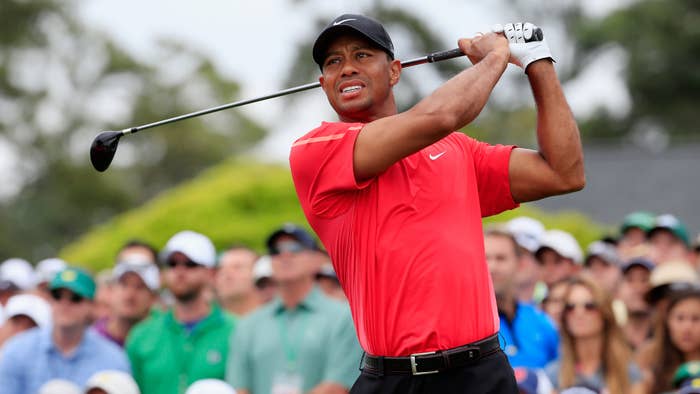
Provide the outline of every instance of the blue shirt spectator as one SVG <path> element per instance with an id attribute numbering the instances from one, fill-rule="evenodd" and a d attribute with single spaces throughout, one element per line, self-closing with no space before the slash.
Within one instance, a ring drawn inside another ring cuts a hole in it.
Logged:
<path id="1" fill-rule="evenodd" d="M 51 337 L 52 330 L 35 328 L 14 337 L 5 344 L 0 355 L 0 386 L 3 394 L 16 394 L 37 393 L 43 384 L 53 379 L 64 379 L 72 382 L 82 387 L 94 373 L 104 370 L 119 370 L 130 373 L 128 360 L 124 352 L 118 346 L 103 338 L 92 330 L 87 330 L 78 346 L 72 354 L 68 355 L 63 354 L 55 345 Z"/>
<path id="2" fill-rule="evenodd" d="M 518 302 L 516 306 L 514 318 L 510 320 L 503 314 L 499 312 L 501 340 L 501 345 L 509 359 L 510 363 L 514 367 L 543 368 L 558 357 L 559 336 L 553 323 L 547 315 L 532 305 Z"/>

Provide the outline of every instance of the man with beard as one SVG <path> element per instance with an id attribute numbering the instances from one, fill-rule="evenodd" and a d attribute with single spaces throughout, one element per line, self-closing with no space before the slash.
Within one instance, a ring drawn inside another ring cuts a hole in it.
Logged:
<path id="1" fill-rule="evenodd" d="M 165 284 L 174 297 L 174 306 L 163 313 L 152 316 L 135 327 L 127 338 L 126 348 L 133 367 L 134 377 L 142 392 L 152 394 L 167 394 L 184 393 L 188 386 L 197 380 L 210 378 L 223 379 L 228 351 L 228 340 L 234 325 L 234 318 L 223 312 L 219 306 L 211 302 L 209 288 L 213 281 L 216 251 L 211 241 L 204 235 L 190 231 L 183 231 L 170 238 L 159 256 L 164 266 L 164 278 Z"/>
<path id="2" fill-rule="evenodd" d="M 516 297 L 516 274 L 520 267 L 519 251 L 517 242 L 511 234 L 503 230 L 494 228 L 485 230 L 484 237 L 486 258 L 496 298 L 500 323 L 500 329 L 501 339 L 506 343 L 501 345 L 513 367 L 543 368 L 547 363 L 557 358 L 558 334 L 551 320 L 542 312 L 529 304 L 518 301 Z"/>

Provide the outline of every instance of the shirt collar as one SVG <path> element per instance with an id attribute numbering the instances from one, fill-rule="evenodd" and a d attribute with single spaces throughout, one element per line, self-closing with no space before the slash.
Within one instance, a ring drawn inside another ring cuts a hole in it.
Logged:
<path id="1" fill-rule="evenodd" d="M 323 298 L 321 291 L 318 286 L 314 285 L 311 290 L 302 301 L 298 304 L 296 309 L 300 309 L 312 311 L 318 309 Z M 273 301 L 273 310 L 275 315 L 282 314 L 286 309 L 280 297 L 278 295 Z"/>
<path id="2" fill-rule="evenodd" d="M 53 330 L 51 326 L 46 328 L 42 328 L 39 337 L 39 347 L 46 352 L 54 351 L 62 354 L 53 341 Z M 90 350 L 90 343 L 97 333 L 93 331 L 93 328 L 87 327 L 84 332 L 80 342 L 74 353 L 73 353 L 70 358 L 80 356 L 84 352 Z"/>
<path id="3" fill-rule="evenodd" d="M 210 303 L 210 313 L 197 323 L 197 327 L 200 327 L 211 321 L 218 321 L 223 315 L 221 308 L 216 302 Z M 167 310 L 165 317 L 166 320 L 171 327 L 179 330 L 182 329 L 182 323 L 177 320 L 174 315 L 174 310 L 175 309 L 171 308 Z"/>

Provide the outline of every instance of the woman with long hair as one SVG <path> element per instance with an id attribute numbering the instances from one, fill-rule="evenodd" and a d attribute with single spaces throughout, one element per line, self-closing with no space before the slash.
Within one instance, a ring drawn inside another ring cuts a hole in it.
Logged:
<path id="1" fill-rule="evenodd" d="M 674 374 L 681 364 L 691 361 L 700 361 L 700 285 L 695 287 L 671 293 L 665 315 L 654 336 L 653 353 L 657 356 L 651 370 L 653 377 L 650 393 L 658 393 L 673 390 L 672 380 Z"/>
<path id="2" fill-rule="evenodd" d="M 614 315 L 611 296 L 602 288 L 587 276 L 581 275 L 571 279 L 564 297 L 565 303 L 564 310 L 559 323 L 561 347 L 560 359 L 548 365 L 546 371 L 558 391 L 571 387 L 584 385 L 605 393 L 614 394 L 643 393 L 644 388 L 641 382 L 641 374 L 631 360 L 631 355 Z"/>

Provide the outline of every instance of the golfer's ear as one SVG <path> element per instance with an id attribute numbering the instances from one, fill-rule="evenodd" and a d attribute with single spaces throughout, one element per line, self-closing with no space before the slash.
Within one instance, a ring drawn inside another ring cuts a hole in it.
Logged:
<path id="1" fill-rule="evenodd" d="M 399 82 L 402 70 L 401 63 L 399 60 L 393 60 L 391 64 L 390 73 L 390 82 L 391 86 L 395 85 Z"/>

